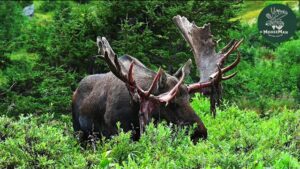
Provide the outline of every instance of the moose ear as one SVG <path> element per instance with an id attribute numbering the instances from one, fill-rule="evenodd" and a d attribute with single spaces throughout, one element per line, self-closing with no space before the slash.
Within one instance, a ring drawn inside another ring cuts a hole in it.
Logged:
<path id="1" fill-rule="evenodd" d="M 164 70 L 161 70 L 161 76 L 159 80 L 159 88 L 164 88 L 166 86 L 167 80 L 167 75 Z"/>
<path id="2" fill-rule="evenodd" d="M 190 73 L 190 70 L 192 65 L 192 61 L 190 58 L 184 65 L 177 70 L 175 74 L 172 75 L 175 76 L 178 80 L 183 74 L 183 72 L 186 78 Z"/>

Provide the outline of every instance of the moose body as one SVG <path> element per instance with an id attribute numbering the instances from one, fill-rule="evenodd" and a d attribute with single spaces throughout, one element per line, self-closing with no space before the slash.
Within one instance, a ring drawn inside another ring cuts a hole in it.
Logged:
<path id="1" fill-rule="evenodd" d="M 210 87 L 211 111 L 215 117 L 216 111 L 215 107 L 221 98 L 221 81 L 230 79 L 236 75 L 236 72 L 228 76 L 224 76 L 225 73 L 231 70 L 238 65 L 240 58 L 239 52 L 235 61 L 226 67 L 223 67 L 226 59 L 230 54 L 238 48 L 242 41 L 233 40 L 219 52 L 216 52 L 215 48 L 218 42 L 214 40 L 210 30 L 210 24 L 206 24 L 202 27 L 199 27 L 193 23 L 189 22 L 187 18 L 177 15 L 173 19 L 184 38 L 190 44 L 200 76 L 200 81 L 189 85 L 184 84 L 184 78 L 189 74 L 192 62 L 190 59 L 173 75 L 169 75 L 160 69 L 157 73 L 149 69 L 138 60 L 130 56 L 126 55 L 118 58 L 105 37 L 97 37 L 98 51 L 109 67 L 111 72 L 103 74 L 91 75 L 83 79 L 74 93 L 72 103 L 73 126 L 75 131 L 83 131 L 85 138 L 94 133 L 108 137 L 117 133 L 117 122 L 120 122 L 120 126 L 124 131 L 128 131 L 132 130 L 133 138 L 138 139 L 143 132 L 145 127 L 153 118 L 156 123 L 162 119 L 175 124 L 189 126 L 196 124 L 196 128 L 191 138 L 196 141 L 200 138 L 207 139 L 207 130 L 201 120 L 196 114 L 189 104 L 190 94 L 201 92 Z"/>
<path id="2" fill-rule="evenodd" d="M 88 76 L 81 81 L 76 91 L 74 92 L 72 104 L 73 122 L 74 131 L 82 131 L 86 137 L 93 132 L 97 132 L 106 137 L 109 137 L 117 133 L 117 122 L 120 122 L 120 127 L 125 131 L 132 131 L 134 140 L 140 138 L 139 115 L 139 103 L 135 102 L 132 98 L 125 83 L 118 78 L 112 72 Z M 157 122 L 163 119 L 169 122 L 181 125 L 197 125 L 195 132 L 192 136 L 194 140 L 207 137 L 207 131 L 204 125 L 189 104 L 189 96 L 187 88 L 183 83 L 179 88 L 176 98 L 166 106 L 164 105 L 155 106 L 155 107 L 150 116 Z M 141 88 L 146 89 L 150 87 L 152 81 L 155 77 L 156 73 L 147 68 L 135 58 L 126 55 L 119 58 L 119 62 L 123 64 L 126 70 L 128 70 L 131 62 L 135 60 L 136 65 L 133 70 L 136 82 Z M 160 78 L 157 88 L 153 90 L 153 94 L 157 94 L 167 92 L 178 83 L 178 79 L 165 73 L 165 75 Z"/>

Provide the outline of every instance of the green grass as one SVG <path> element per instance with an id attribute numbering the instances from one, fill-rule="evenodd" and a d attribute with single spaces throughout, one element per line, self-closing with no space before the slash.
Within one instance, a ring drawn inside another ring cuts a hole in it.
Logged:
<path id="1" fill-rule="evenodd" d="M 194 145 L 185 133 L 185 129 L 179 129 L 171 130 L 167 124 L 161 123 L 156 127 L 152 124 L 149 125 L 146 132 L 139 141 L 133 142 L 130 138 L 130 133 L 125 133 L 120 130 L 120 134 L 109 140 L 102 140 L 97 143 L 95 152 L 90 144 L 85 148 L 81 147 L 73 135 L 70 118 L 70 115 L 57 115 L 57 116 L 46 114 L 39 116 L 21 116 L 17 119 L 0 116 L 0 168 L 11 167 L 29 168 L 27 167 L 56 168 L 147 168 L 259 168 L 267 167 L 280 168 L 300 168 L 299 159 L 300 147 L 299 136 L 300 128 L 299 123 L 300 111 L 285 110 L 278 112 L 273 112 L 267 117 L 261 118 L 255 111 L 241 110 L 234 106 L 227 106 L 223 111 L 219 110 L 215 120 L 209 115 L 207 110 L 209 103 L 206 99 L 200 98 L 195 98 L 192 104 L 199 114 L 208 128 L 209 136 L 208 140 L 199 142 Z"/>

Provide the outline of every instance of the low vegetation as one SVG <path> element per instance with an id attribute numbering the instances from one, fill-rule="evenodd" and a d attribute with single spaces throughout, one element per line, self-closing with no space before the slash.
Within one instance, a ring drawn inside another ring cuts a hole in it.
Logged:
<path id="1" fill-rule="evenodd" d="M 208 128 L 209 136 L 208 140 L 199 142 L 195 145 L 186 134 L 186 131 L 190 131 L 193 129 L 180 129 L 174 126 L 170 128 L 166 123 L 162 123 L 157 126 L 150 124 L 147 128 L 146 134 L 142 136 L 140 140 L 135 142 L 130 139 L 130 133 L 124 133 L 120 128 L 120 133 L 110 140 L 104 139 L 97 141 L 95 150 L 91 143 L 84 146 L 79 144 L 73 134 L 70 117 L 69 115 L 61 115 L 57 117 L 52 114 L 34 115 L 20 116 L 16 118 L 11 118 L 4 116 L 0 117 L 0 168 L 10 168 L 17 167 L 26 168 L 29 166 L 37 168 L 116 168 L 206 168 L 261 168 L 265 167 L 284 168 L 299 168 L 300 128 L 299 121 L 300 111 L 296 111 L 285 109 L 283 111 L 273 112 L 268 116 L 260 117 L 256 112 L 249 110 L 241 110 L 234 106 L 226 106 L 223 111 L 218 110 L 218 116 L 214 119 L 207 113 L 209 105 L 208 100 L 198 96 L 193 99 L 192 105 L 201 117 Z"/>

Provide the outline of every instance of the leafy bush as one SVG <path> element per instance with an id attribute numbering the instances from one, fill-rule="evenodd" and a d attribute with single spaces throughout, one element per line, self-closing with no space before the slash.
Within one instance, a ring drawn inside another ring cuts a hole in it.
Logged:
<path id="1" fill-rule="evenodd" d="M 0 87 L 0 92 L 2 96 L 0 99 L 1 100 L 0 111 L 4 114 L 11 115 L 15 115 L 33 113 L 59 112 L 64 113 L 70 112 L 70 106 L 72 90 L 76 87 L 74 83 L 75 79 L 74 74 L 65 71 L 61 68 L 52 68 L 45 64 L 36 64 L 40 61 L 39 56 L 25 51 L 21 51 L 6 56 L 14 63 L 2 71 L 1 76 L 5 80 Z"/>
<path id="2" fill-rule="evenodd" d="M 130 139 L 130 133 L 125 133 L 120 130 L 120 134 L 109 140 L 104 139 L 97 142 L 95 152 L 90 144 L 84 150 L 74 137 L 71 125 L 70 116 L 62 115 L 56 117 L 50 114 L 21 116 L 17 118 L 0 117 L 0 168 L 11 167 L 43 167 L 66 168 L 70 167 L 75 168 L 153 168 L 202 168 L 206 167 L 217 168 L 260 168 L 264 167 L 285 168 L 299 168 L 300 164 L 298 160 L 300 142 L 295 138 L 299 137 L 299 129 L 298 119 L 300 111 L 293 111 L 286 109 L 282 111 L 274 112 L 268 117 L 261 118 L 253 111 L 244 111 L 240 110 L 235 106 L 229 106 L 222 111 L 219 110 L 216 119 L 213 119 L 210 114 L 206 115 L 198 108 L 209 104 L 207 99 L 199 98 L 199 96 L 191 103 L 208 128 L 209 136 L 207 141 L 200 141 L 196 144 L 193 144 L 188 135 L 185 134 L 188 129 L 176 128 L 169 126 L 165 123 L 161 123 L 156 126 L 151 123 L 147 128 L 145 133 L 139 140 L 135 142 Z"/>
<path id="3" fill-rule="evenodd" d="M 297 64 L 299 65 L 300 63 L 300 55 L 299 51 L 300 39 L 296 40 L 288 41 L 280 45 L 276 50 L 276 55 L 281 63 L 287 64 L 284 66 L 287 66 Z"/>

